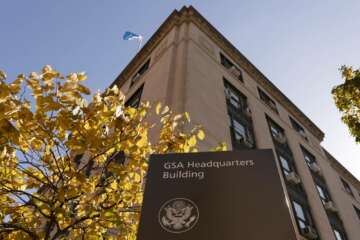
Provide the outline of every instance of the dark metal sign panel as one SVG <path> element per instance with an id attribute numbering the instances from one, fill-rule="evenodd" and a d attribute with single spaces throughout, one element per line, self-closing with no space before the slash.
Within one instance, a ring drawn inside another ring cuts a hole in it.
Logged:
<path id="1" fill-rule="evenodd" d="M 247 150 L 245 151 L 215 152 L 155 155 L 150 156 L 150 166 L 148 174 L 138 235 L 138 240 L 199 240 L 203 239 L 210 240 L 233 240 L 237 239 L 256 240 L 272 239 L 295 240 L 295 234 L 274 158 L 272 150 Z"/>

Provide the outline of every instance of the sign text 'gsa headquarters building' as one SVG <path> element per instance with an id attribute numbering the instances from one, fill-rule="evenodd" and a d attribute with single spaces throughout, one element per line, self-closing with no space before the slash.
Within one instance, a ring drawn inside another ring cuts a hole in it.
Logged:
<path id="1" fill-rule="evenodd" d="M 252 240 L 275 239 L 284 239 L 289 240 L 296 239 L 293 227 L 273 155 L 272 150 L 245 150 L 247 151 L 213 152 L 178 154 L 152 155 L 150 159 L 150 166 L 146 186 L 140 224 L 138 234 L 138 240 L 197 240 L 201 239 L 214 240 L 224 240 L 243 239 Z"/>

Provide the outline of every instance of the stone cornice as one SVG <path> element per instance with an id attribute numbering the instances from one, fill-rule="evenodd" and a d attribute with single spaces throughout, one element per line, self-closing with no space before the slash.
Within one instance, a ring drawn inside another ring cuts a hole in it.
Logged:
<path id="1" fill-rule="evenodd" d="M 197 26 L 229 56 L 234 61 L 243 69 L 263 88 L 275 99 L 287 109 L 287 111 L 300 121 L 300 123 L 310 130 L 313 135 L 316 136 L 319 141 L 322 141 L 324 137 L 324 133 L 288 98 L 259 70 L 234 46 L 217 30 L 195 9 L 191 6 L 189 7 L 183 7 L 180 11 L 174 10 L 144 46 L 136 55 L 125 68 L 111 85 L 117 84 L 117 85 L 122 86 L 125 81 L 130 78 L 130 77 L 143 61 L 144 61 L 160 42 L 174 26 L 179 25 L 185 22 L 192 22 Z"/>

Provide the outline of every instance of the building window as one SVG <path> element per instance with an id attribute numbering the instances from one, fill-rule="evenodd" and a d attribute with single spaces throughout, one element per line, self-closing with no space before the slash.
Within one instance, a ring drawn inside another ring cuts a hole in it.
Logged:
<path id="1" fill-rule="evenodd" d="M 275 112 L 278 113 L 277 107 L 275 101 L 270 98 L 266 93 L 259 88 L 258 87 L 259 96 L 261 100 Z"/>
<path id="2" fill-rule="evenodd" d="M 148 69 L 150 65 L 150 59 L 148 59 L 139 69 L 136 73 L 132 78 L 130 84 L 130 88 L 140 77 L 140 76 L 144 74 Z"/>
<path id="3" fill-rule="evenodd" d="M 279 129 L 275 126 L 271 124 L 270 127 L 271 133 L 273 137 L 278 137 L 282 135 L 282 133 L 280 129 Z"/>
<path id="4" fill-rule="evenodd" d="M 323 203 L 324 204 L 329 201 L 330 201 L 330 198 L 326 189 L 323 187 L 317 184 L 316 183 L 316 187 L 319 194 L 320 198 Z"/>
<path id="5" fill-rule="evenodd" d="M 244 111 L 247 107 L 247 101 L 246 97 L 242 94 L 233 86 L 224 78 L 223 81 L 224 79 L 225 94 L 229 105 L 236 110 Z"/>
<path id="6" fill-rule="evenodd" d="M 290 121 L 293 128 L 307 141 L 308 141 L 308 139 L 305 132 L 304 128 L 296 121 L 291 117 L 289 116 Z"/>
<path id="7" fill-rule="evenodd" d="M 231 137 L 232 137 L 233 148 L 237 149 L 250 148 L 254 148 L 255 144 L 251 135 L 249 131 L 249 126 L 243 122 L 235 118 L 233 115 L 229 114 L 230 122 Z"/>
<path id="8" fill-rule="evenodd" d="M 220 54 L 220 60 L 222 65 L 236 78 L 242 82 L 243 82 L 243 79 L 241 70 L 227 58 L 221 53 Z"/>
<path id="9" fill-rule="evenodd" d="M 276 140 L 276 142 L 281 144 L 282 145 L 287 145 L 287 140 L 283 129 L 278 125 L 271 119 L 268 116 L 267 118 L 271 134 L 274 140 Z"/>
<path id="10" fill-rule="evenodd" d="M 316 159 L 314 155 L 313 155 L 302 146 L 300 144 L 300 147 L 302 151 L 304 158 L 304 159 L 308 166 L 309 166 L 313 163 L 316 162 Z"/>
<path id="11" fill-rule="evenodd" d="M 354 195 L 352 191 L 350 186 L 344 179 L 340 178 L 341 181 L 344 187 L 345 191 L 349 194 L 354 197 Z"/>
<path id="12" fill-rule="evenodd" d="M 235 65 L 227 58 L 221 53 L 220 52 L 220 57 L 221 63 L 224 67 L 228 69 L 232 67 L 233 66 Z"/>
<path id="13" fill-rule="evenodd" d="M 224 83 L 226 99 L 227 108 L 230 121 L 230 127 L 233 149 L 255 148 L 255 142 L 253 136 L 252 126 L 251 113 L 247 106 L 247 98 L 224 78 Z"/>
<path id="14" fill-rule="evenodd" d="M 333 227 L 333 231 L 336 238 L 336 240 L 345 240 L 344 234 L 340 233 L 342 232 L 338 230 L 334 228 Z"/>
<path id="15" fill-rule="evenodd" d="M 295 201 L 292 201 L 295 214 L 295 217 L 300 229 L 304 229 L 309 225 L 307 220 L 305 212 L 306 212 L 305 208 L 299 203 Z"/>
<path id="16" fill-rule="evenodd" d="M 136 108 L 139 107 L 142 93 L 144 85 L 142 85 L 130 98 L 126 101 L 125 106 L 130 107 Z"/>
<path id="17" fill-rule="evenodd" d="M 301 234 L 307 237 L 310 236 L 310 239 L 318 239 L 317 233 L 315 228 L 312 226 L 311 222 L 312 222 L 310 213 L 308 207 L 305 206 L 297 201 L 293 200 L 292 199 L 293 210 L 294 208 L 294 213 L 297 223 L 299 230 Z"/>
<path id="18" fill-rule="evenodd" d="M 237 141 L 241 141 L 245 139 L 247 135 L 245 126 L 241 124 L 241 123 L 234 119 L 232 119 L 232 127 L 234 131 L 235 138 Z"/>
<path id="19" fill-rule="evenodd" d="M 292 169 L 291 169 L 289 160 L 285 157 L 279 154 L 279 158 L 281 165 L 282 170 L 285 176 L 286 174 L 286 176 L 289 175 L 292 171 Z"/>
<path id="20" fill-rule="evenodd" d="M 353 206 L 356 213 L 360 221 L 360 209 L 356 208 L 358 207 Z"/>
<path id="21" fill-rule="evenodd" d="M 296 221 L 297 222 L 298 228 L 301 234 L 307 238 L 312 239 L 318 239 L 318 235 L 316 230 L 312 223 L 312 219 L 310 211 L 307 205 L 305 205 L 296 200 L 292 200 L 292 204 Z"/>

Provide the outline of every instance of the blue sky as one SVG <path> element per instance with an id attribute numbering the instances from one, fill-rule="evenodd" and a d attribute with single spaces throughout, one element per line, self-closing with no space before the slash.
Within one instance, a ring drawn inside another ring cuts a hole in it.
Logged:
<path id="1" fill-rule="evenodd" d="M 60 1 L 32 0 L 2 0 L 0 19 L 0 69 L 5 69 L 10 78 L 21 72 L 26 73 L 39 69 L 46 64 L 50 64 L 63 73 L 75 71 L 86 71 L 89 76 L 88 83 L 93 90 L 102 89 L 108 86 L 136 53 L 136 43 L 132 41 L 122 41 L 123 31 L 130 30 L 143 34 L 146 41 L 171 12 L 175 8 L 179 9 L 184 5 L 193 5 L 205 17 L 244 54 L 307 115 L 325 132 L 325 140 L 323 144 L 341 163 L 360 179 L 360 145 L 356 145 L 341 121 L 330 94 L 331 87 L 342 82 L 337 68 L 344 64 L 360 67 L 360 1 L 356 0 L 339 1 L 335 0 L 320 1 L 306 0 L 297 1 L 279 0 L 225 0 L 219 1 L 211 0 L 195 1 L 159 0 L 155 1 L 143 0 L 126 1 L 122 0 L 64 0 Z"/>

